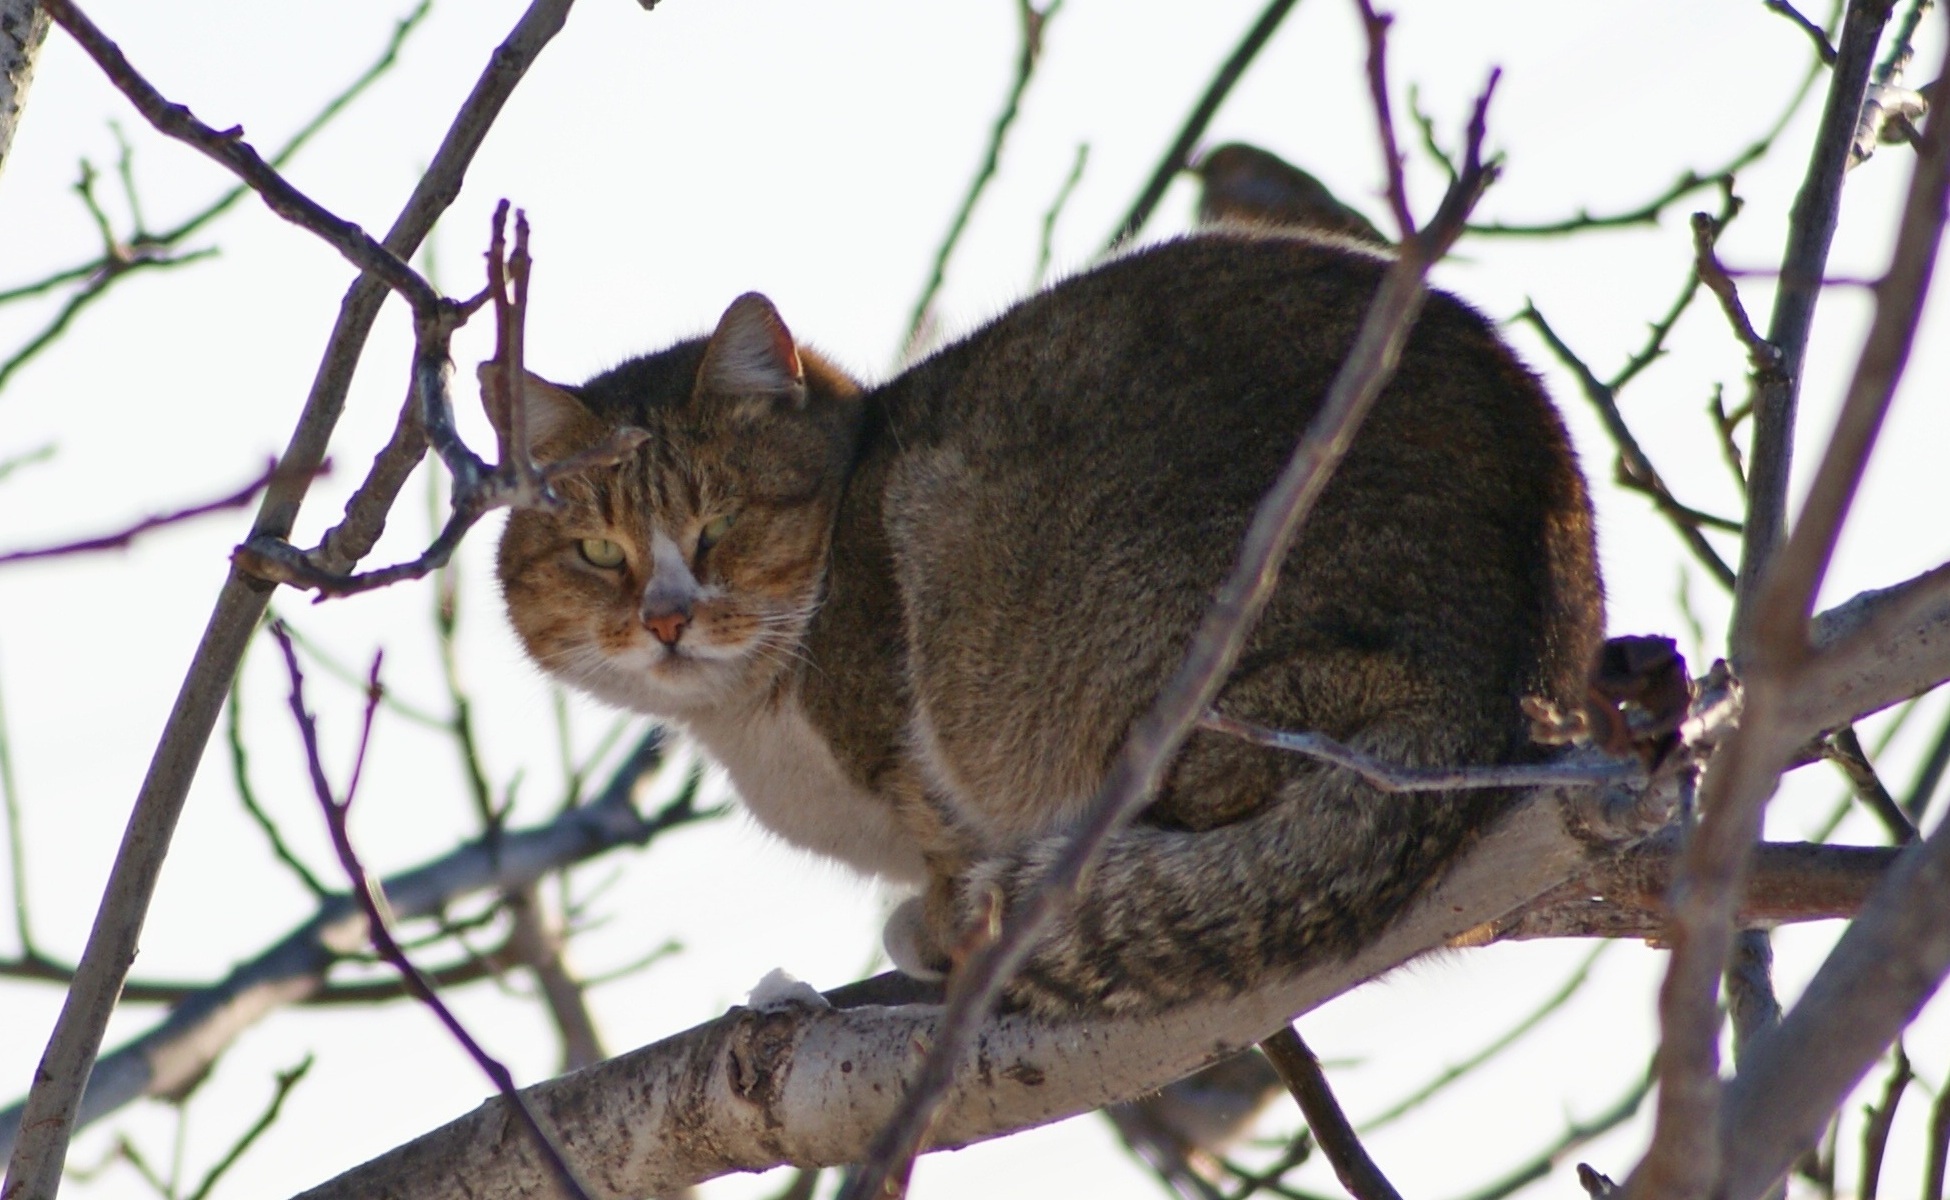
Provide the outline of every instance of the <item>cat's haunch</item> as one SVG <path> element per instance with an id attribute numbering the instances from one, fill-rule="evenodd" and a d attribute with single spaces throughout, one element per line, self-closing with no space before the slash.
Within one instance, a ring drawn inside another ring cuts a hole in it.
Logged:
<path id="1" fill-rule="evenodd" d="M 632 425 L 652 435 L 631 458 L 562 481 L 563 510 L 512 514 L 498 559 L 510 616 L 527 650 L 550 673 L 611 703 L 682 723 L 724 767 L 757 820 L 792 842 L 922 890 L 894 923 L 905 966 L 937 970 L 990 895 L 1022 896 L 1089 803 L 1130 726 L 1160 691 L 1234 559 L 1244 527 L 1332 382 L 1387 264 L 1381 252 L 1334 239 L 1233 230 L 1166 243 L 1115 260 L 1039 294 L 884 384 L 865 388 L 795 341 L 770 302 L 752 293 L 732 303 L 713 334 L 634 360 L 572 389 L 529 378 L 525 406 L 538 458 L 562 459 Z M 1482 764 L 1535 758 L 1517 702 L 1528 694 L 1573 703 L 1604 628 L 1589 499 L 1560 418 L 1539 386 L 1476 312 L 1432 292 L 1398 369 L 1308 520 L 1217 707 L 1261 725 L 1316 731 L 1409 766 Z M 1116 837 L 1078 904 L 1059 920 L 1010 989 L 1013 1000 L 1051 1014 L 1152 1009 L 1237 992 L 1363 946 L 1453 861 L 1508 800 L 1498 792 L 1386 795 L 1339 770 L 1204 730 L 1193 734 L 1140 821 Z"/>

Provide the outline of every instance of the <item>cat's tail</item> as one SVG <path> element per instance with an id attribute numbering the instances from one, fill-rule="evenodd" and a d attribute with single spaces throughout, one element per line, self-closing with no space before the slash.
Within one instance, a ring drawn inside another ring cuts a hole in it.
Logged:
<path id="1" fill-rule="evenodd" d="M 1008 989 L 1011 1002 L 1049 1015 L 1155 1011 L 1195 1001 L 1228 998 L 1324 962 L 1344 959 L 1368 944 L 1456 859 L 1509 800 L 1504 792 L 1383 793 L 1344 770 L 1320 766 L 1286 780 L 1280 800 L 1250 818 L 1199 832 L 1137 825 L 1114 836 L 1076 901 L 1056 918 Z M 1053 835 L 971 869 L 956 890 L 961 928 L 969 929 L 999 894 L 1006 909 L 1035 888 L 1068 841 Z"/>

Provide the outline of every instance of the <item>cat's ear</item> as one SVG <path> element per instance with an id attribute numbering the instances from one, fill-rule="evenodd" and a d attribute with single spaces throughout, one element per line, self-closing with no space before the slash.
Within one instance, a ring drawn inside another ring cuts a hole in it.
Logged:
<path id="1" fill-rule="evenodd" d="M 579 423 L 586 423 L 590 418 L 589 412 L 572 392 L 524 369 L 522 387 L 529 446 L 538 447 L 562 435 Z M 501 362 L 491 360 L 478 365 L 477 372 L 484 405 L 497 430 L 508 427 L 512 392 L 501 385 L 503 370 Z"/>
<path id="2" fill-rule="evenodd" d="M 772 303 L 760 293 L 747 293 L 732 301 L 709 340 L 697 381 L 699 392 L 732 397 L 761 396 L 787 399 L 796 407 L 804 405 L 807 394 L 804 369 L 793 338 Z"/>

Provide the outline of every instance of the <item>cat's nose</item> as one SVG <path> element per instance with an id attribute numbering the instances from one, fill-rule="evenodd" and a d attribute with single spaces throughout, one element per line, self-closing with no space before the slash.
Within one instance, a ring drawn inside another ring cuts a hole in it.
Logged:
<path id="1" fill-rule="evenodd" d="M 649 613 L 643 614 L 643 624 L 659 642 L 667 646 L 675 646 L 689 622 L 689 615 L 680 609 L 653 615 Z"/>

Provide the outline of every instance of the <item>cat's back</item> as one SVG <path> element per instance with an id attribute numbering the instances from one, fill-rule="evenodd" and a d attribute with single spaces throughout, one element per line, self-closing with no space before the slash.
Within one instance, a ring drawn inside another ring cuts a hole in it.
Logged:
<path id="1" fill-rule="evenodd" d="M 1041 797 L 1061 808 L 1087 799 L 1130 721 L 1149 704 L 1234 560 L 1245 526 L 1338 372 L 1388 261 L 1368 249 L 1302 237 L 1217 233 L 1134 253 L 1051 288 L 881 389 L 887 465 L 882 509 L 900 583 L 921 749 L 948 786 Z M 1573 695 L 1600 626 L 1588 500 L 1560 420 L 1534 379 L 1466 304 L 1432 293 L 1395 375 L 1307 524 L 1225 701 L 1243 716 L 1350 736 L 1404 708 L 1441 703 L 1457 719 L 1450 747 L 1402 747 L 1410 757 L 1496 757 L 1522 749 L 1516 695 Z M 1018 833 L 1049 821 L 1042 808 L 1004 826 Z"/>

